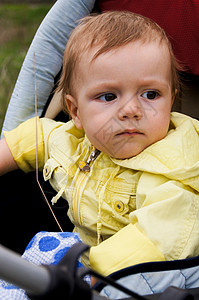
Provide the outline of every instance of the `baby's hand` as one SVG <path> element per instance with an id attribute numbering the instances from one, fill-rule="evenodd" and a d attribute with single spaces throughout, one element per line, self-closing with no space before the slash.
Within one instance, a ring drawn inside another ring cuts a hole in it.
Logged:
<path id="1" fill-rule="evenodd" d="M 92 276 L 91 277 L 91 287 L 92 287 L 97 283 L 98 279 Z"/>

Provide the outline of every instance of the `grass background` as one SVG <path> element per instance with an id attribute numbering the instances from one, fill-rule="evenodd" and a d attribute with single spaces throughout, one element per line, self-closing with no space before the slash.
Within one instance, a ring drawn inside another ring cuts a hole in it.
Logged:
<path id="1" fill-rule="evenodd" d="M 1 4 L 0 7 L 0 132 L 2 127 L 2 126 L 6 110 L 19 72 L 27 51 L 30 45 L 34 35 L 39 25 L 53 4 L 53 0 L 51 3 L 47 3 L 27 4 Z"/>

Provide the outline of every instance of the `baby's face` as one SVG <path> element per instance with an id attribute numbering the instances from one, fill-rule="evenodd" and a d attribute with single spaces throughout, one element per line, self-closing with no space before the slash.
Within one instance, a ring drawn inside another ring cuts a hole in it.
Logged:
<path id="1" fill-rule="evenodd" d="M 144 43 L 139 42 L 134 42 L 100 55 L 92 61 L 93 56 L 96 50 L 82 56 L 75 78 L 76 92 L 73 102 L 77 104 L 77 108 L 72 115 L 75 123 L 78 128 L 83 128 L 90 142 L 98 149 L 114 158 L 123 159 L 132 157 L 138 154 L 152 144 L 164 138 L 167 134 L 170 121 L 170 114 L 172 103 L 171 80 L 170 58 L 168 49 L 164 45 L 160 45 L 156 42 Z"/>

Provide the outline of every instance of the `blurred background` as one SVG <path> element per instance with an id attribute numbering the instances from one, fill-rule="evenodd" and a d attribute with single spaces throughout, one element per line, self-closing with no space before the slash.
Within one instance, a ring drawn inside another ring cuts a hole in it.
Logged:
<path id="1" fill-rule="evenodd" d="M 16 0 L 0 0 L 0 132 L 1 130 L 6 110 L 19 72 L 27 51 L 30 45 L 34 35 L 41 22 L 55 1 L 51 0 L 28 0 L 24 1 Z"/>

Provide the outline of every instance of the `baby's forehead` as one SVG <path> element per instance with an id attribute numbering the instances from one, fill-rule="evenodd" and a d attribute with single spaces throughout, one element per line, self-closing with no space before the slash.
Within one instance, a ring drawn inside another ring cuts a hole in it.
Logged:
<path id="1" fill-rule="evenodd" d="M 167 53 L 171 61 L 171 57 L 168 45 L 167 45 L 166 41 L 162 40 L 160 38 L 158 39 L 150 39 L 146 40 L 144 39 L 140 39 L 135 41 L 131 41 L 128 43 L 122 45 L 110 47 L 105 46 L 103 42 L 97 45 L 89 45 L 91 46 L 85 48 L 84 51 L 81 52 L 81 56 L 79 56 L 79 60 L 77 65 L 79 65 L 84 64 L 89 66 L 91 64 L 99 57 L 106 54 L 110 55 L 114 55 L 114 53 L 122 52 L 124 48 L 129 47 L 129 45 L 132 49 L 135 48 L 139 51 L 139 48 L 146 48 L 147 45 L 153 45 L 156 52 L 158 51 L 159 52 L 163 54 Z"/>
<path id="2" fill-rule="evenodd" d="M 88 78 L 93 79 L 93 78 L 102 80 L 102 78 L 108 78 L 112 80 L 117 77 L 118 79 L 118 70 L 120 70 L 119 76 L 122 76 L 122 74 L 129 72 L 129 78 L 136 78 L 136 73 L 138 78 L 155 74 L 161 70 L 161 76 L 165 75 L 170 84 L 172 79 L 171 64 L 171 60 L 168 48 L 164 44 L 157 41 L 142 43 L 144 42 L 137 40 L 139 41 L 128 43 L 122 46 L 109 49 L 101 53 L 99 52 L 102 46 L 103 45 L 96 46 L 86 51 L 82 54 L 77 67 L 74 71 L 74 82 L 77 88 L 80 83 L 88 80 Z M 126 69 L 121 69 L 121 65 L 126 66 Z M 132 70 L 137 70 L 136 72 L 132 72 Z M 159 67 L 163 65 L 163 68 Z"/>

